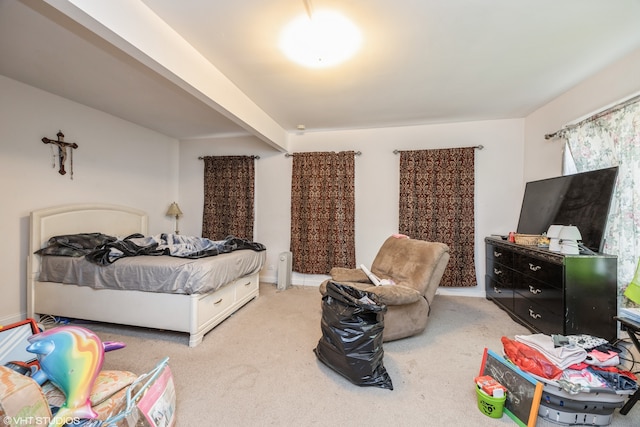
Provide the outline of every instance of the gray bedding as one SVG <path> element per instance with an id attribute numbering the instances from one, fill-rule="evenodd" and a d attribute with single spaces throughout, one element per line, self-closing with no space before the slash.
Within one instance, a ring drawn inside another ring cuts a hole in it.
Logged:
<path id="1" fill-rule="evenodd" d="M 197 259 L 180 258 L 169 256 L 145 256 L 125 257 L 112 264 L 105 266 L 99 266 L 88 261 L 83 257 L 47 256 L 41 257 L 41 266 L 39 281 L 81 285 L 99 289 L 105 288 L 135 290 L 165 293 L 190 294 L 202 294 L 211 292 L 241 277 L 260 271 L 266 259 L 266 251 L 238 250 L 233 252 Z"/>

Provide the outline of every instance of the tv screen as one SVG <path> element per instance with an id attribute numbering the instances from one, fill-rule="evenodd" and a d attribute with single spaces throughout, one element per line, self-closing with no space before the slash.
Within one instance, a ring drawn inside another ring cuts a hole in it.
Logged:
<path id="1" fill-rule="evenodd" d="M 604 244 L 604 236 L 610 204 L 614 189 L 617 175 L 618 167 L 597 170 L 530 182 L 526 184 L 517 232 L 525 234 L 542 234 L 546 232 L 550 225 L 575 225 L 581 233 L 583 245 L 595 252 L 601 252 Z"/>

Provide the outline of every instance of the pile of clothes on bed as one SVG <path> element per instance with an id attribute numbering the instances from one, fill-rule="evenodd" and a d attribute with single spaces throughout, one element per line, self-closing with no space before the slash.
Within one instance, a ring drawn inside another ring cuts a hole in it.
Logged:
<path id="1" fill-rule="evenodd" d="M 37 251 L 35 254 L 79 257 L 83 256 L 89 261 L 98 265 L 109 265 L 121 258 L 126 257 L 144 255 L 167 255 L 177 257 L 194 259 L 222 254 L 238 250 L 248 249 L 256 251 L 263 251 L 267 248 L 262 244 L 234 236 L 229 236 L 223 240 L 215 241 L 207 238 L 165 233 L 153 236 L 147 236 L 137 233 L 121 239 L 101 233 L 78 233 L 78 234 L 55 236 L 49 239 L 47 246 Z"/>

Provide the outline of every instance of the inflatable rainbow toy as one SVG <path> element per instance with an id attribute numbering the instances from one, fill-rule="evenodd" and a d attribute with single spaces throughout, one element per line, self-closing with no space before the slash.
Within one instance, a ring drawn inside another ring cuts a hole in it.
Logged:
<path id="1" fill-rule="evenodd" d="M 32 336 L 28 339 L 30 343 L 26 350 L 30 352 L 36 354 L 42 370 L 50 381 L 60 389 L 66 396 L 66 401 L 55 415 L 55 419 L 74 418 L 96 418 L 97 414 L 93 411 L 90 401 L 90 394 L 95 381 L 102 367 L 104 359 L 104 345 L 96 334 L 85 328 L 67 325 L 54 328 Z"/>

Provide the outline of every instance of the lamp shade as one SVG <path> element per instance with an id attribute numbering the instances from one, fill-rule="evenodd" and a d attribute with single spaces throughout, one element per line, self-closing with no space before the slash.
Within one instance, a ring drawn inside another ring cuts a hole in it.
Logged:
<path id="1" fill-rule="evenodd" d="M 552 238 L 559 238 L 560 236 L 560 232 L 564 226 L 560 225 L 550 225 L 548 230 L 547 233 L 547 237 L 551 239 Z"/>
<path id="2" fill-rule="evenodd" d="M 582 239 L 582 237 L 577 227 L 575 226 L 563 226 L 560 231 L 558 237 L 562 240 L 568 240 L 577 241 Z"/>
<path id="3" fill-rule="evenodd" d="M 173 202 L 169 207 L 166 213 L 167 216 L 173 216 L 177 218 L 178 217 L 182 215 L 183 215 L 183 213 L 176 202 Z"/>

